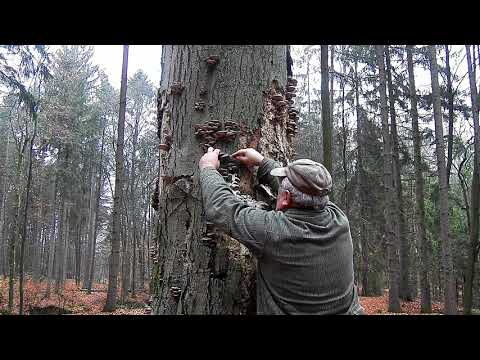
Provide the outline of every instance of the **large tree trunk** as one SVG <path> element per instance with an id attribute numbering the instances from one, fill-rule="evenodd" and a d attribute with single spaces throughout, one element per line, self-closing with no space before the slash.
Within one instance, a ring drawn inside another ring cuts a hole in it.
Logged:
<path id="1" fill-rule="evenodd" d="M 158 213 L 158 233 L 155 239 L 153 259 L 154 267 L 152 277 L 153 308 L 156 314 L 244 314 L 254 312 L 255 300 L 254 262 L 248 250 L 218 229 L 215 242 L 205 241 L 207 230 L 200 194 L 198 160 L 210 144 L 229 154 L 241 147 L 254 147 L 268 157 L 285 161 L 291 156 L 290 135 L 294 133 L 295 123 L 289 120 L 286 104 L 274 102 L 271 96 L 283 92 L 287 77 L 286 46 L 249 46 L 163 46 L 162 58 L 161 98 L 159 102 L 159 120 L 161 141 L 160 174 L 159 180 L 160 198 Z M 212 120 L 219 120 L 219 126 L 231 129 L 229 139 L 220 140 L 225 133 L 216 132 L 217 142 L 214 137 L 194 137 L 195 124 L 204 124 Z M 231 170 L 240 176 L 240 192 L 259 196 L 250 171 L 241 168 Z"/>
<path id="2" fill-rule="evenodd" d="M 393 204 L 393 215 L 395 220 L 395 229 L 396 241 L 400 246 L 400 272 L 399 297 L 404 300 L 412 300 L 410 285 L 410 256 L 409 258 L 410 249 L 404 213 L 403 198 L 401 175 L 401 170 L 399 154 L 399 145 L 395 105 L 395 94 L 392 79 L 391 59 L 390 56 L 389 46 L 385 46 L 386 55 L 388 96 L 389 102 L 389 108 L 391 123 L 392 146 L 393 176 L 393 181 L 395 193 Z"/>
<path id="3" fill-rule="evenodd" d="M 388 111 L 386 91 L 386 80 L 384 54 L 384 45 L 375 45 L 379 71 L 379 75 L 380 87 L 379 85 L 382 126 L 384 153 L 383 159 L 385 203 L 385 241 L 387 245 L 388 252 L 389 284 L 389 299 L 388 312 L 400 312 L 399 289 L 399 262 L 398 245 L 393 226 L 394 217 L 393 208 L 393 195 L 392 162 L 392 153 L 390 140 L 391 138 L 389 130 L 388 117 Z"/>
<path id="4" fill-rule="evenodd" d="M 480 142 L 479 115 L 478 93 L 477 95 L 475 65 L 471 60 L 470 46 L 466 45 L 467 64 L 469 76 L 474 130 L 474 169 L 472 177 L 471 196 L 471 214 L 470 219 L 471 223 L 470 230 L 470 243 L 468 248 L 466 269 L 465 273 L 464 296 L 464 314 L 471 315 L 473 285 L 475 273 L 475 265 L 479 249 L 478 233 L 479 229 L 479 213 L 480 179 L 479 180 Z"/>
<path id="5" fill-rule="evenodd" d="M 332 163 L 333 155 L 333 129 L 330 108 L 330 103 L 328 83 L 328 45 L 321 45 L 321 91 L 322 113 L 322 128 L 323 150 L 323 163 L 330 173 L 333 173 Z"/>
<path id="6" fill-rule="evenodd" d="M 115 310 L 117 299 L 117 281 L 119 269 L 120 247 L 120 222 L 121 212 L 123 205 L 123 176 L 124 161 L 123 157 L 124 141 L 124 131 L 126 103 L 127 76 L 128 60 L 128 45 L 124 45 L 123 52 L 122 79 L 121 84 L 119 117 L 117 133 L 116 162 L 115 190 L 114 194 L 112 234 L 111 239 L 111 251 L 109 273 L 109 277 L 106 303 L 103 310 L 110 312 Z"/>
<path id="7" fill-rule="evenodd" d="M 416 210 L 416 236 L 420 249 L 420 281 L 421 303 L 421 313 L 432 313 L 431 303 L 430 282 L 429 276 L 430 266 L 430 254 L 431 246 L 429 246 L 426 234 L 425 223 L 424 188 L 424 183 L 422 171 L 421 154 L 421 138 L 419 130 L 418 121 L 417 99 L 414 72 L 412 46 L 408 44 L 406 48 L 407 54 L 407 59 L 411 107 L 412 129 L 413 133 L 415 180 Z"/>
<path id="8" fill-rule="evenodd" d="M 436 57 L 436 45 L 429 46 L 429 51 L 431 63 L 431 76 L 433 104 L 435 127 L 435 132 L 436 152 L 439 183 L 440 222 L 440 235 L 442 246 L 442 260 L 445 277 L 445 312 L 448 314 L 457 314 L 457 309 L 455 294 L 455 285 L 452 255 L 452 251 L 449 234 L 448 192 L 448 187 L 446 174 L 444 145 L 443 136 L 443 130 L 442 113 L 440 95 L 440 91 L 438 79 L 438 67 Z"/>

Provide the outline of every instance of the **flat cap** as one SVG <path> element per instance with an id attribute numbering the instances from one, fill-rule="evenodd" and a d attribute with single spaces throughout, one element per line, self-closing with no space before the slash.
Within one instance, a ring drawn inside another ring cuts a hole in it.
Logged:
<path id="1" fill-rule="evenodd" d="M 270 171 L 270 175 L 278 177 L 287 177 L 293 186 L 302 192 L 314 196 L 322 196 L 327 194 L 330 192 L 332 185 L 332 179 L 328 170 L 320 163 L 307 159 L 300 159 L 291 163 L 285 167 L 276 168 Z"/>

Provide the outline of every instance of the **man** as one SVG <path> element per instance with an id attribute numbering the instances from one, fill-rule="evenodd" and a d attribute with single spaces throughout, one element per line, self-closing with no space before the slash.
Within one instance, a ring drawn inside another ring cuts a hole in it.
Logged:
<path id="1" fill-rule="evenodd" d="M 268 184 L 277 194 L 276 211 L 268 211 L 250 206 L 236 196 L 217 170 L 220 164 L 218 157 L 219 149 L 209 148 L 199 161 L 201 189 L 207 218 L 217 226 L 224 230 L 251 250 L 258 260 L 257 275 L 257 314 L 363 314 L 354 283 L 353 260 L 353 249 L 348 220 L 345 215 L 328 197 L 332 184 L 331 176 L 324 166 L 313 161 L 305 159 L 294 161 L 286 167 L 280 167 L 272 160 L 267 159 L 254 149 L 242 149 L 231 155 L 247 167 L 259 166 L 257 174 L 260 183 Z"/>

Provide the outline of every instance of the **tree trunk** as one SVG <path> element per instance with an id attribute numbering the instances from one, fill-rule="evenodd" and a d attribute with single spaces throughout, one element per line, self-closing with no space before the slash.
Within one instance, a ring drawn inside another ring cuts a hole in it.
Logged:
<path id="1" fill-rule="evenodd" d="M 443 130 L 442 113 L 440 95 L 440 91 L 438 79 L 438 67 L 436 57 L 436 45 L 430 45 L 429 49 L 431 64 L 431 71 L 432 91 L 434 115 L 435 127 L 435 132 L 436 152 L 439 183 L 440 221 L 440 235 L 442 246 L 443 267 L 445 275 L 445 310 L 447 314 L 457 314 L 457 307 L 455 299 L 455 285 L 453 268 L 452 251 L 449 235 L 448 191 L 445 161 L 445 155 L 443 137 Z"/>
<path id="2" fill-rule="evenodd" d="M 267 157 L 285 161 L 291 156 L 291 137 L 285 132 L 288 124 L 290 135 L 296 124 L 288 119 L 287 106 L 276 108 L 271 95 L 282 93 L 287 79 L 286 46 L 164 46 L 162 53 L 161 99 L 159 109 L 159 121 L 162 144 L 160 160 L 158 230 L 154 243 L 152 285 L 151 291 L 154 298 L 152 305 L 156 314 L 244 314 L 254 312 L 255 296 L 254 262 L 248 250 L 235 240 L 218 230 L 218 239 L 213 242 L 201 241 L 207 235 L 200 194 L 198 160 L 211 144 L 228 154 L 241 147 L 254 147 Z M 219 120 L 219 126 L 232 129 L 230 141 L 207 137 L 194 137 L 195 124 L 204 124 L 211 120 Z M 250 172 L 242 168 L 237 170 L 240 178 L 240 192 L 259 197 Z"/>
<path id="3" fill-rule="evenodd" d="M 36 112 L 32 112 L 32 118 L 34 125 L 33 133 L 30 140 L 29 159 L 27 177 L 26 190 L 23 213 L 23 217 L 21 237 L 20 252 L 19 296 L 19 314 L 23 316 L 24 300 L 24 262 L 25 246 L 27 231 L 27 217 L 30 199 L 30 194 L 32 178 L 33 146 L 35 139 L 37 131 L 37 116 Z"/>
<path id="4" fill-rule="evenodd" d="M 383 156 L 385 204 L 385 241 L 387 245 L 388 252 L 389 276 L 389 299 L 388 312 L 400 312 L 399 289 L 399 264 L 398 243 L 396 240 L 393 224 L 394 219 L 393 204 L 393 200 L 394 196 L 393 191 L 392 166 L 392 153 L 390 141 L 391 137 L 389 130 L 388 117 L 388 111 L 386 91 L 386 77 L 385 70 L 384 49 L 384 45 L 375 45 L 379 72 L 379 78 L 380 84 L 379 88 L 381 111 L 384 152 Z"/>
<path id="5" fill-rule="evenodd" d="M 473 284 L 475 275 L 475 265 L 479 249 L 478 233 L 479 229 L 479 208 L 480 184 L 479 175 L 480 143 L 479 116 L 479 109 L 476 82 L 475 63 L 471 60 L 470 46 L 466 45 L 466 50 L 467 62 L 470 84 L 470 89 L 474 131 L 474 168 L 472 177 L 471 196 L 471 211 L 470 242 L 467 255 L 467 261 L 465 274 L 464 297 L 464 315 L 471 315 L 472 303 Z"/>
<path id="6" fill-rule="evenodd" d="M 109 277 L 106 303 L 104 307 L 104 311 L 110 312 L 115 310 L 117 299 L 117 281 L 119 268 L 120 242 L 120 225 L 121 209 L 123 205 L 123 175 L 124 161 L 123 157 L 124 139 L 124 130 L 126 102 L 127 77 L 128 57 L 128 45 L 124 45 L 123 52 L 122 79 L 121 84 L 119 117 L 117 133 L 116 164 L 115 186 L 113 210 L 113 218 L 111 242 L 111 252 L 109 272 Z"/>
<path id="7" fill-rule="evenodd" d="M 90 191 L 88 213 L 88 228 L 87 243 L 85 260 L 84 275 L 83 277 L 84 281 L 84 288 L 88 288 L 89 274 L 91 267 L 91 256 L 92 252 L 93 240 L 95 229 L 95 211 L 97 199 L 97 193 L 95 187 L 96 182 L 95 181 L 96 171 L 93 160 L 91 164 L 90 183 Z"/>
<path id="8" fill-rule="evenodd" d="M 135 279 L 136 259 L 137 237 L 136 227 L 136 223 L 135 188 L 135 170 L 137 145 L 139 130 L 140 115 L 142 114 L 138 110 L 135 117 L 134 132 L 132 142 L 132 146 L 131 165 L 129 187 L 130 191 L 129 210 L 130 215 L 129 222 L 130 222 L 129 231 L 130 236 L 133 247 L 132 265 L 131 278 L 131 287 L 132 297 L 135 297 Z"/>
<path id="9" fill-rule="evenodd" d="M 14 207 L 12 208 L 13 218 L 10 224 L 10 232 L 8 248 L 9 246 L 9 286 L 8 309 L 9 313 L 12 313 L 14 304 L 14 292 L 15 270 L 15 246 L 19 232 L 18 220 L 20 216 L 21 204 L 21 198 L 20 194 L 21 184 L 21 176 L 24 153 L 27 143 L 27 139 L 24 139 L 21 150 L 19 150 L 16 170 L 15 181 L 13 185 L 13 201 Z"/>
<path id="10" fill-rule="evenodd" d="M 454 111 L 454 97 L 452 88 L 452 84 L 450 64 L 450 58 L 449 45 L 445 45 L 446 67 L 447 84 L 448 106 L 448 126 L 447 149 L 447 163 L 446 167 L 447 185 L 449 187 L 450 176 L 451 170 L 452 161 L 453 139 L 453 133 Z"/>
<path id="11" fill-rule="evenodd" d="M 400 299 L 411 301 L 412 299 L 410 285 L 410 259 L 409 255 L 410 251 L 410 245 L 408 239 L 405 218 L 404 214 L 403 197 L 400 160 L 399 155 L 399 145 L 395 106 L 395 94 L 393 86 L 391 71 L 391 62 L 389 46 L 385 46 L 385 50 L 387 71 L 386 69 L 390 116 L 391 122 L 391 130 L 392 142 L 393 180 L 395 195 L 393 199 L 393 213 L 394 219 L 398 219 L 395 223 L 395 229 L 396 241 L 400 246 L 400 272 L 399 295 Z"/>
<path id="12" fill-rule="evenodd" d="M 328 45 L 321 45 L 321 91 L 322 113 L 322 128 L 323 150 L 323 163 L 330 173 L 333 173 L 333 165 L 332 161 L 333 157 L 333 130 L 330 109 L 330 105 L 328 83 Z"/>
<path id="13" fill-rule="evenodd" d="M 91 254 L 86 254 L 91 257 L 90 265 L 86 287 L 87 289 L 87 294 L 90 294 L 91 292 L 94 280 L 95 265 L 96 242 L 98 223 L 98 219 L 102 186 L 103 184 L 103 160 L 104 154 L 105 134 L 106 126 L 104 126 L 102 133 L 101 149 L 101 153 L 98 168 L 97 180 L 96 187 L 96 203 L 94 215 L 93 240 Z"/>
<path id="14" fill-rule="evenodd" d="M 54 275 L 54 266 L 55 248 L 56 248 L 55 244 L 56 220 L 56 204 L 57 182 L 58 176 L 55 170 L 53 189 L 52 194 L 52 200 L 51 204 L 52 208 L 52 218 L 51 222 L 50 235 L 48 256 L 48 260 L 47 275 L 48 279 L 45 297 L 49 299 L 51 291 L 51 286 L 53 281 Z"/>
<path id="15" fill-rule="evenodd" d="M 431 247 L 428 242 L 426 234 L 425 223 L 424 188 L 424 183 L 422 171 L 421 154 L 421 138 L 419 130 L 418 121 L 417 99 L 414 72 L 412 46 L 408 44 L 406 48 L 407 54 L 407 58 L 410 94 L 412 126 L 414 147 L 415 188 L 416 204 L 416 234 L 417 242 L 420 247 L 420 279 L 421 301 L 421 313 L 431 313 L 432 310 L 431 305 L 430 282 L 429 274 L 430 268 L 430 255 Z"/>
<path id="16" fill-rule="evenodd" d="M 2 263 L 2 272 L 5 279 L 8 272 L 7 267 L 7 263 L 8 259 L 7 250 L 8 243 L 7 239 L 6 222 L 6 217 L 7 201 L 8 195 L 11 185 L 6 186 L 9 183 L 7 175 L 8 174 L 7 167 L 9 165 L 10 143 L 10 137 L 7 133 L 6 140 L 5 157 L 3 169 L 2 196 L 1 206 L 0 211 L 0 236 L 2 239 L 0 246 L 2 246 L 2 251 L 0 260 Z"/>

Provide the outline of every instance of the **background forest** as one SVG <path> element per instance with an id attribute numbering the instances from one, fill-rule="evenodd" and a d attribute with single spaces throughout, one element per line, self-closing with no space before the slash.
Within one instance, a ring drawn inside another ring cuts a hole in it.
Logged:
<path id="1" fill-rule="evenodd" d="M 160 271 L 171 255 L 161 248 L 165 229 L 172 231 L 161 211 L 170 198 L 163 197 L 162 168 L 169 164 L 165 157 L 172 140 L 166 132 L 165 95 L 161 88 L 174 68 L 162 54 L 162 84 L 153 83 L 142 69 L 127 78 L 128 46 L 124 47 L 121 89 L 115 88 L 105 72 L 94 61 L 93 46 L 50 46 L 4 45 L 0 47 L 0 289 L 0 312 L 7 314 L 62 313 L 169 313 L 158 310 L 165 296 Z M 284 47 L 292 57 L 293 78 L 297 81 L 291 118 L 296 120 L 292 145 L 295 154 L 287 160 L 309 158 L 324 163 L 331 172 L 334 184 L 333 200 L 349 217 L 354 249 L 355 280 L 367 313 L 476 313 L 480 307 L 480 267 L 478 259 L 480 133 L 478 129 L 480 61 L 480 46 L 440 45 L 435 46 L 303 45 Z M 172 313 L 185 313 L 175 305 Z M 217 260 L 223 254 L 216 249 Z M 417 304 L 412 311 L 408 304 Z M 182 141 L 179 135 L 172 141 Z"/>

